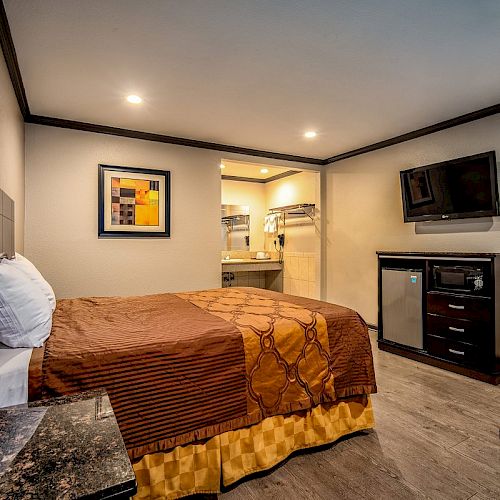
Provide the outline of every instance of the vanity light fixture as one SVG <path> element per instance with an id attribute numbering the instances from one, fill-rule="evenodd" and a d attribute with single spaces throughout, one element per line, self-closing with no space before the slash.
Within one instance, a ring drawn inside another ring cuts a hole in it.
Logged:
<path id="1" fill-rule="evenodd" d="M 221 170 L 225 168 L 225 165 L 222 163 L 221 162 L 219 166 Z"/>
<path id="2" fill-rule="evenodd" d="M 130 95 L 126 98 L 129 103 L 135 104 L 139 104 L 142 102 L 142 98 L 136 95 Z"/>
<path id="3" fill-rule="evenodd" d="M 266 174 L 270 171 L 266 168 L 262 168 L 261 170 L 260 168 L 260 173 L 262 174 Z"/>
<path id="4" fill-rule="evenodd" d="M 315 138 L 317 136 L 317 132 L 313 131 L 307 131 L 304 133 L 304 137 L 311 139 L 311 138 Z"/>

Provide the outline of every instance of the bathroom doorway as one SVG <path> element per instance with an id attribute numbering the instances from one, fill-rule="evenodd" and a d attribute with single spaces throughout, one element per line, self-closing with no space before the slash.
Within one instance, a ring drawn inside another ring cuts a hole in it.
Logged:
<path id="1" fill-rule="evenodd" d="M 319 299 L 321 295 L 321 214 L 320 173 L 316 171 L 222 159 L 221 164 L 221 281 L 223 287 L 248 286 L 271 289 L 298 296 Z"/>

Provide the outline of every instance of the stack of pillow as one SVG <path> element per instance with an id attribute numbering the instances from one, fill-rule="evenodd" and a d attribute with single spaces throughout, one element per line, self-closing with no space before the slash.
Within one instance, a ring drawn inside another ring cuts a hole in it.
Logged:
<path id="1" fill-rule="evenodd" d="M 11 260 L 5 259 L 0 260 L 0 342 L 9 347 L 41 347 L 50 334 L 52 325 L 52 314 L 56 306 L 56 299 L 52 288 L 32 263 L 21 255 L 16 253 L 15 258 Z"/>

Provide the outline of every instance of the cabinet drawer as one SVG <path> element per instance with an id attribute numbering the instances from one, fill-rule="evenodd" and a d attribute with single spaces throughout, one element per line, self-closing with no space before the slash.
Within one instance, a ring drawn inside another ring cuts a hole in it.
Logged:
<path id="1" fill-rule="evenodd" d="M 455 318 L 486 322 L 490 321 L 491 314 L 490 307 L 491 300 L 483 298 L 457 296 L 450 294 L 427 293 L 427 312 L 431 313 Z"/>
<path id="2" fill-rule="evenodd" d="M 427 314 L 426 333 L 428 334 L 446 338 L 457 341 L 465 342 L 476 345 L 484 345 L 488 342 L 489 326 L 487 323 L 454 318 L 452 317 Z"/>
<path id="3" fill-rule="evenodd" d="M 479 347 L 468 344 L 430 335 L 427 335 L 427 349 L 430 354 L 438 357 L 468 365 L 478 365 L 481 361 L 481 350 Z"/>

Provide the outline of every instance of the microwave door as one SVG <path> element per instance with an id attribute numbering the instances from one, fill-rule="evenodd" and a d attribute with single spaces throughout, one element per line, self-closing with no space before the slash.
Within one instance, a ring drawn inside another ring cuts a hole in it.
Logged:
<path id="1" fill-rule="evenodd" d="M 451 271 L 441 271 L 439 277 L 440 275 L 439 283 L 442 288 L 464 290 L 467 288 L 465 274 L 462 270 L 458 270 Z"/>

